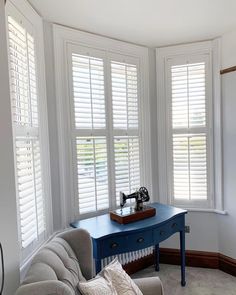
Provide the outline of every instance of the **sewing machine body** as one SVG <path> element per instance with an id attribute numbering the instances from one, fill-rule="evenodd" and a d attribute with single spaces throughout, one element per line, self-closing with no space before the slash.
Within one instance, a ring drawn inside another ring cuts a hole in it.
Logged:
<path id="1" fill-rule="evenodd" d="M 150 198 L 148 192 L 148 191 L 145 187 L 141 187 L 139 190 L 131 194 L 127 195 L 125 193 L 121 192 L 120 193 L 120 207 L 122 208 L 110 212 L 110 216 L 111 220 L 115 221 L 121 224 L 125 224 L 143 219 L 154 216 L 156 213 L 156 209 L 150 206 L 147 206 L 142 203 L 147 202 L 151 199 Z M 124 207 L 128 199 L 132 199 L 134 198 L 136 202 L 135 207 Z"/>
<path id="2" fill-rule="evenodd" d="M 136 204 L 134 209 L 136 210 L 134 211 L 142 211 L 143 209 L 143 204 L 144 202 L 148 202 L 150 199 L 148 192 L 148 190 L 144 187 L 139 187 L 141 188 L 137 191 L 128 195 L 122 192 L 120 192 L 120 203 L 121 211 L 122 209 L 126 203 L 127 199 L 130 199 L 135 198 Z"/>

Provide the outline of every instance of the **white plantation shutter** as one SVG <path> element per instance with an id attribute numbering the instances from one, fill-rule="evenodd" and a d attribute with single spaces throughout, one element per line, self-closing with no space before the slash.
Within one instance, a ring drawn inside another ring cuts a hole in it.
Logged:
<path id="1" fill-rule="evenodd" d="M 173 135 L 173 164 L 174 186 L 174 195 L 175 199 L 194 200 L 202 199 L 205 200 L 207 199 L 207 170 L 206 137 L 203 133 L 198 135 Z"/>
<path id="2" fill-rule="evenodd" d="M 73 125 L 74 133 L 73 140 L 75 147 L 75 156 L 77 163 L 76 177 L 78 197 L 77 201 L 79 214 L 85 214 L 109 208 L 108 165 L 107 147 L 106 126 L 106 112 L 105 97 L 104 74 L 104 63 L 103 59 L 92 55 L 85 55 L 82 47 L 81 52 L 76 47 L 76 50 L 72 50 L 71 55 L 72 79 L 73 107 L 74 121 Z"/>
<path id="3" fill-rule="evenodd" d="M 44 202 L 42 193 L 41 174 L 39 143 L 37 139 L 29 138 L 26 139 L 22 138 L 16 138 L 15 147 L 16 145 L 16 166 L 17 176 L 18 194 L 18 198 L 20 222 L 20 226 L 22 246 L 25 248 L 32 242 L 45 230 L 44 215 Z"/>
<path id="4" fill-rule="evenodd" d="M 114 140 L 114 156 L 115 160 L 114 165 L 115 172 L 116 200 L 117 205 L 119 205 L 120 190 L 128 194 L 140 188 L 140 168 L 139 135 L 139 122 L 138 99 L 138 65 L 121 62 L 111 61 L 112 100 L 113 120 L 113 131 L 115 135 Z"/>
<path id="5" fill-rule="evenodd" d="M 106 127 L 105 113 L 104 84 L 104 71 L 103 60 L 99 58 L 95 58 L 72 53 L 72 65 L 73 85 L 74 105 L 75 127 L 79 129 L 100 129 Z"/>
<path id="6" fill-rule="evenodd" d="M 108 208 L 109 207 L 108 188 L 108 179 L 107 156 L 107 152 L 106 137 L 77 137 L 76 143 L 77 147 L 78 186 L 79 209 L 81 214 L 87 213 L 92 211 L 96 211 Z"/>
<path id="7" fill-rule="evenodd" d="M 172 120 L 173 128 L 183 128 L 202 127 L 206 126 L 206 83 L 205 79 L 206 75 L 205 70 L 205 63 L 197 63 L 193 64 L 172 66 L 171 70 L 172 80 Z"/>
<path id="8" fill-rule="evenodd" d="M 8 17 L 9 39 L 10 69 L 12 104 L 13 122 L 17 125 L 26 126 L 30 126 L 37 127 L 38 123 L 37 103 L 36 88 L 35 58 L 34 53 L 34 40 L 32 36 L 21 26 L 11 17 Z"/>
<path id="9" fill-rule="evenodd" d="M 137 66 L 135 65 L 120 63 L 112 61 L 111 64 L 112 86 L 112 94 L 113 116 L 113 129 L 138 129 L 138 91 L 137 70 Z"/>
<path id="10" fill-rule="evenodd" d="M 115 173 L 116 195 L 117 197 L 116 200 L 118 206 L 120 202 L 119 194 L 121 190 L 122 192 L 130 193 L 136 191 L 140 186 L 140 170 L 139 147 L 139 137 L 117 137 L 117 135 L 114 139 L 115 166 Z"/>
<path id="11" fill-rule="evenodd" d="M 23 21 L 8 14 L 8 33 L 10 84 L 12 108 L 13 132 L 14 137 L 15 153 L 16 184 L 17 198 L 18 220 L 19 236 L 23 253 L 21 257 L 26 258 L 35 247 L 45 239 L 46 229 L 45 204 L 45 197 L 43 189 L 43 184 L 41 164 L 41 153 L 39 133 L 39 123 L 38 100 L 36 63 L 34 37 L 32 33 L 33 29 L 26 19 L 22 17 Z"/>
<path id="12" fill-rule="evenodd" d="M 75 215 L 90 215 L 100 211 L 109 209 L 119 204 L 119 192 L 131 193 L 140 187 L 141 178 L 139 120 L 139 101 L 138 64 L 136 58 L 134 62 L 123 62 L 128 57 L 123 57 L 120 63 L 121 56 L 103 54 L 105 51 L 68 44 L 70 93 L 71 97 L 72 115 L 71 121 L 73 152 L 73 164 L 76 160 L 76 168 L 74 168 L 75 196 Z"/>
<path id="13" fill-rule="evenodd" d="M 210 185 L 209 172 L 210 161 L 209 148 L 210 134 L 209 129 L 208 107 L 211 100 L 209 89 L 210 85 L 209 81 L 208 62 L 206 58 L 200 57 L 198 62 L 193 62 L 179 63 L 173 59 L 169 61 L 169 66 L 171 109 L 171 141 L 172 150 L 171 154 L 172 162 L 172 197 L 175 202 L 189 203 L 207 201 L 209 197 L 209 189 Z"/>

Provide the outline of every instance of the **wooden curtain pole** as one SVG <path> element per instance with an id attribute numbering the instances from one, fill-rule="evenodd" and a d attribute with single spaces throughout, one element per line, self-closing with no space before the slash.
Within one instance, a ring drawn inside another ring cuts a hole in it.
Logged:
<path id="1" fill-rule="evenodd" d="M 235 71 L 236 71 L 236 66 L 232 66 L 234 67 L 227 68 L 220 71 L 220 73 L 221 75 Z"/>

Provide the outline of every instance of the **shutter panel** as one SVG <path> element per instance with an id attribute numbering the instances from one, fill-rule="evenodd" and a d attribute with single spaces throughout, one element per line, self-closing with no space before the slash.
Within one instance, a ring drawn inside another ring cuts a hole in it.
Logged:
<path id="1" fill-rule="evenodd" d="M 113 125 L 114 129 L 138 129 L 138 91 L 137 70 L 137 66 L 124 63 L 121 63 L 112 61 L 111 64 L 112 91 L 113 120 Z"/>
<path id="2" fill-rule="evenodd" d="M 204 127 L 206 124 L 206 107 L 205 74 L 205 63 L 198 63 L 194 64 L 188 64 L 184 65 L 172 66 L 171 72 L 172 76 L 172 120 L 173 128 L 181 128 Z"/>
<path id="3" fill-rule="evenodd" d="M 197 199 L 207 199 L 207 169 L 206 146 L 206 136 L 204 135 L 195 136 L 191 135 L 173 135 L 173 163 L 174 185 L 174 197 L 177 199 L 188 199 L 192 200 Z"/>
<path id="4" fill-rule="evenodd" d="M 112 61 L 111 64 L 112 98 L 113 122 L 113 128 L 115 132 L 114 143 L 115 171 L 116 201 L 118 206 L 120 203 L 120 190 L 128 194 L 140 188 L 140 170 L 139 147 L 139 122 L 138 99 L 138 86 L 137 65 Z M 126 131 L 127 136 L 122 135 L 122 131 Z M 134 133 L 130 133 L 131 130 Z"/>
<path id="5" fill-rule="evenodd" d="M 72 53 L 72 66 L 73 88 L 74 107 L 75 127 L 82 129 L 104 129 L 106 126 L 105 103 L 104 82 L 104 69 L 103 60 L 101 59 Z"/>
<path id="6" fill-rule="evenodd" d="M 38 114 L 37 105 L 36 84 L 35 57 L 34 40 L 32 36 L 11 17 L 8 17 L 9 37 L 10 68 L 10 75 L 12 103 L 12 109 L 13 121 L 16 125 L 23 126 L 29 126 L 38 127 Z"/>
<path id="7" fill-rule="evenodd" d="M 205 62 L 171 66 L 172 103 L 172 123 L 173 171 L 173 192 L 175 200 L 207 200 L 208 196 L 208 175 L 207 166 L 208 160 L 207 156 L 206 101 L 206 79 Z"/>
<path id="8" fill-rule="evenodd" d="M 13 122 L 22 125 L 30 125 L 30 109 L 28 95 L 29 90 L 28 79 L 27 55 L 26 34 L 25 30 L 12 18 L 8 16 L 9 32 L 9 40 L 10 62 L 11 91 L 12 97 L 12 104 L 13 118 Z"/>
<path id="9" fill-rule="evenodd" d="M 16 149 L 16 171 L 18 195 L 18 208 L 20 221 L 20 225 L 21 239 L 22 247 L 25 248 L 32 242 L 44 231 L 45 227 L 44 209 L 42 192 L 41 181 L 40 156 L 39 145 L 38 140 L 32 139 L 17 138 L 15 143 Z"/>
<path id="10" fill-rule="evenodd" d="M 117 205 L 119 205 L 120 199 L 119 193 L 122 191 L 128 194 L 138 189 L 140 185 L 140 170 L 139 147 L 139 137 L 120 137 L 116 136 L 114 140 L 115 165 L 115 179 L 116 187 Z"/>
<path id="11" fill-rule="evenodd" d="M 107 156 L 107 146 L 105 137 L 77 137 L 76 141 L 77 151 L 77 161 L 78 183 L 79 206 L 79 210 L 81 214 L 99 210 L 105 209 L 109 207 L 108 187 L 108 179 Z"/>

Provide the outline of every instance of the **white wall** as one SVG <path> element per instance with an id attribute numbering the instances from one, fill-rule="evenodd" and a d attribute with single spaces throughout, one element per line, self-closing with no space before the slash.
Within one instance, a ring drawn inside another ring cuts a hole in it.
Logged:
<path id="1" fill-rule="evenodd" d="M 210 252 L 219 252 L 218 234 L 217 221 L 217 217 L 215 213 L 197 212 L 188 212 L 186 219 L 186 225 L 190 225 L 190 233 L 186 235 L 186 249 L 189 250 L 205 251 Z M 179 248 L 179 237 L 177 233 L 174 236 L 165 241 L 160 244 L 160 247 L 173 248 Z"/>
<path id="2" fill-rule="evenodd" d="M 232 72 L 227 74 L 222 75 L 222 96 L 223 118 L 223 148 L 224 170 L 224 201 L 225 209 L 229 214 L 226 216 L 218 216 L 219 249 L 221 253 L 231 257 L 236 258 L 236 72 Z M 236 66 L 236 30 L 222 36 L 222 69 L 234 66 Z"/>
<path id="3" fill-rule="evenodd" d="M 222 36 L 222 69 L 234 66 L 236 66 L 236 27 L 235 30 L 227 33 Z"/>
<path id="4" fill-rule="evenodd" d="M 13 295 L 19 283 L 19 253 L 17 237 L 16 201 L 15 192 L 14 167 L 12 137 L 11 114 L 9 86 L 7 57 L 6 34 L 4 8 L 4 0 L 0 0 L 0 38 L 1 42 L 0 51 L 0 138 L 1 142 L 0 147 L 0 241 L 3 245 L 5 265 L 5 273 L 6 277 L 5 286 L 3 294 L 6 295 Z"/>

